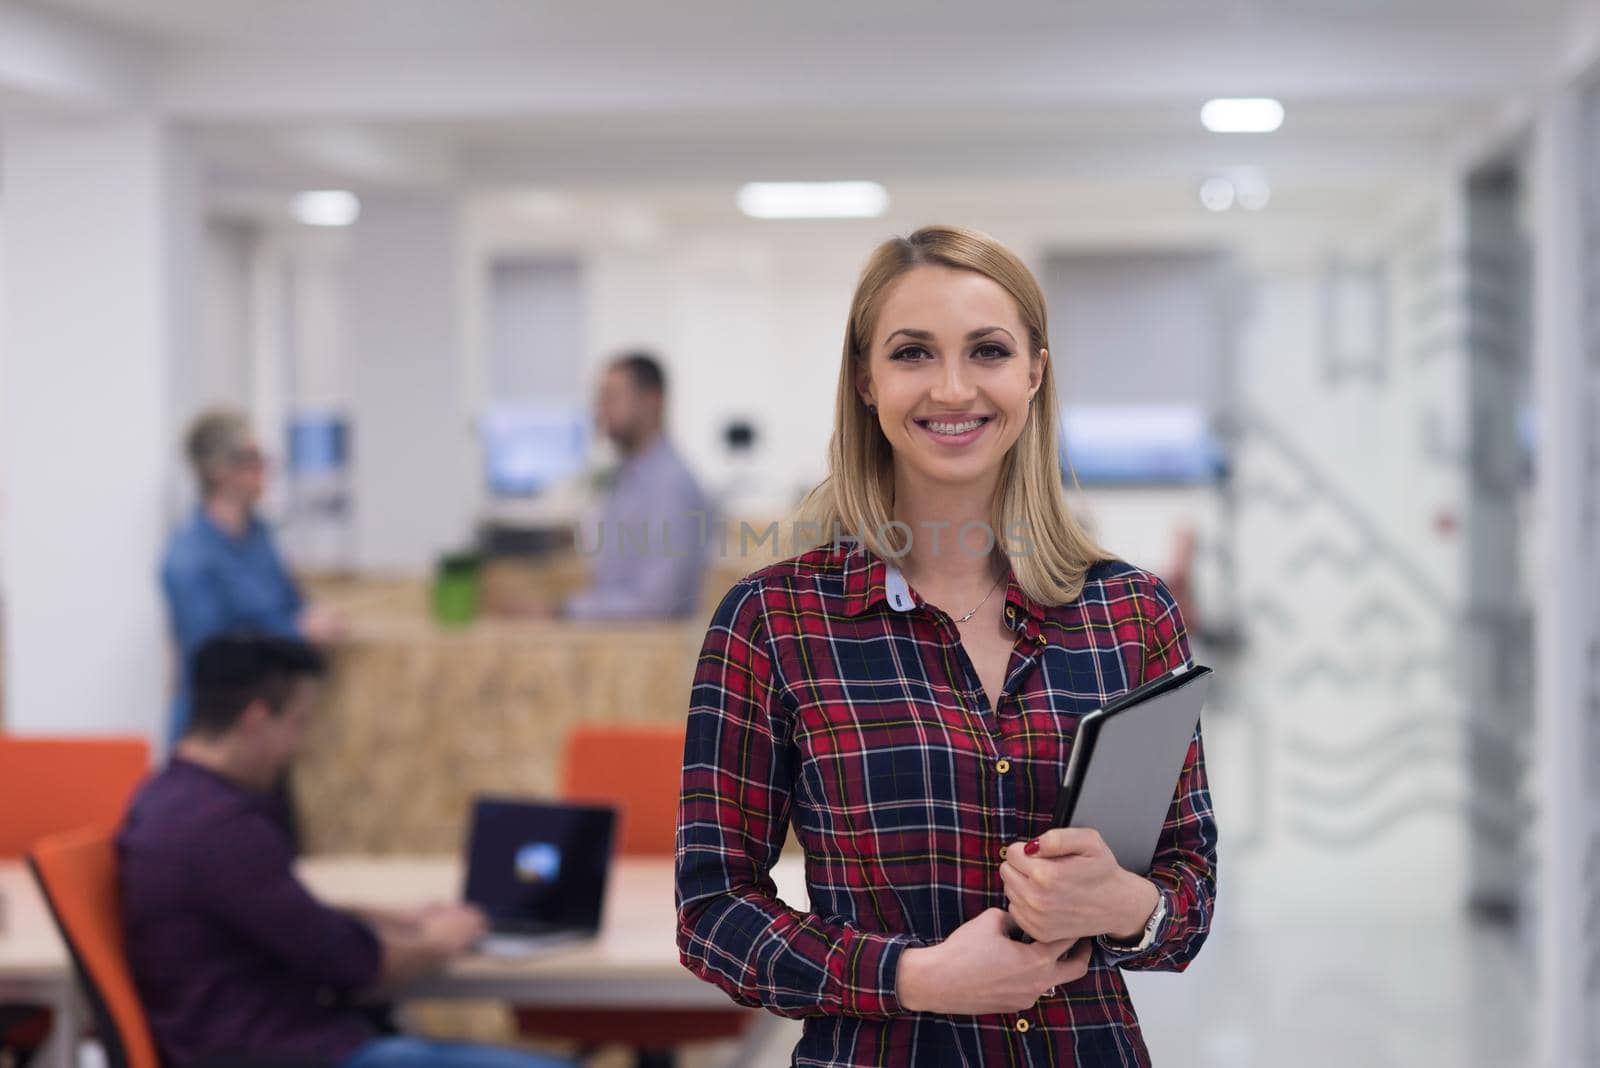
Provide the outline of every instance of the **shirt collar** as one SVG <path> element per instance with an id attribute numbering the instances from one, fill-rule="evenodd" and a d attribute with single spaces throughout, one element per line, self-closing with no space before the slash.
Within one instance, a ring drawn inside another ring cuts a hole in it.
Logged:
<path id="1" fill-rule="evenodd" d="M 663 432 L 643 449 L 626 457 L 619 466 L 625 468 L 633 469 L 660 462 L 671 455 L 671 446 Z"/>
<path id="2" fill-rule="evenodd" d="M 249 514 L 245 529 L 240 535 L 235 536 L 221 527 L 215 522 L 202 504 L 196 506 L 194 514 L 195 520 L 199 527 L 207 535 L 223 544 L 234 547 L 242 545 L 254 538 L 262 528 L 261 520 L 253 512 Z"/>
<path id="3" fill-rule="evenodd" d="M 860 615 L 879 602 L 887 602 L 887 567 L 884 561 L 858 541 L 841 541 L 833 551 L 835 559 L 841 561 L 846 615 L 853 616 Z"/>
<path id="4" fill-rule="evenodd" d="M 856 616 L 881 603 L 899 611 L 910 611 L 922 602 L 912 592 L 898 568 L 880 558 L 858 542 L 845 542 L 835 551 L 842 564 L 846 615 Z M 1004 619 L 1011 629 L 1036 638 L 1045 616 L 1043 607 L 1022 589 L 1012 571 L 1006 578 Z"/>

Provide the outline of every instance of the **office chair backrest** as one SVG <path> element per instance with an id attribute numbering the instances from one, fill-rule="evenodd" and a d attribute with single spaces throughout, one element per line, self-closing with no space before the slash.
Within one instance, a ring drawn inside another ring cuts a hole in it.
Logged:
<path id="1" fill-rule="evenodd" d="M 587 724 L 576 727 L 568 734 L 562 772 L 562 796 L 568 800 L 602 802 L 616 805 L 619 810 L 618 851 L 621 855 L 669 857 L 673 855 L 686 728 L 682 725 Z"/>
<path id="2" fill-rule="evenodd" d="M 125 954 L 119 899 L 116 850 L 111 831 L 87 829 L 47 837 L 35 845 L 28 860 L 67 946 L 95 1016 L 110 1068 L 161 1068 L 161 1062 Z"/>
<path id="3" fill-rule="evenodd" d="M 110 832 L 119 825 L 127 805 L 139 783 L 149 773 L 149 744 L 141 737 L 21 737 L 0 735 L 0 857 L 22 857 L 43 836 L 89 826 Z"/>

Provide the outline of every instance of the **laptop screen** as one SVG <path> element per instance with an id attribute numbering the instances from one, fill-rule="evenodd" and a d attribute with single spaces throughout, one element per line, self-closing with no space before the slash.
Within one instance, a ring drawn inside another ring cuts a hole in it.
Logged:
<path id="1" fill-rule="evenodd" d="M 466 900 L 484 910 L 492 923 L 533 923 L 564 928 L 598 929 L 615 823 L 613 808 L 490 799 L 475 802 L 467 859 Z"/>

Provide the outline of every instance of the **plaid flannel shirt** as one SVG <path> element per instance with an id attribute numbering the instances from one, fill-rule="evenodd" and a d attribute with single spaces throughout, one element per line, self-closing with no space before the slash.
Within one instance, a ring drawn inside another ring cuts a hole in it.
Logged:
<path id="1" fill-rule="evenodd" d="M 1177 604 L 1159 578 L 1122 562 L 1102 562 L 1089 571 L 1081 597 L 1066 606 L 1042 606 L 1008 577 L 1003 618 L 1016 637 L 998 709 L 992 709 L 948 615 L 909 591 L 897 570 L 858 545 L 821 548 L 753 573 L 729 591 L 714 614 L 696 670 L 689 713 L 677 846 L 678 943 L 684 965 L 743 1004 L 806 1020 L 796 1065 L 1149 1065 L 1148 1055 L 1120 969 L 1183 970 L 1208 933 L 1215 890 L 1216 835 L 1198 730 L 1187 756 L 1149 874 L 1168 908 L 1148 950 L 1132 954 L 1100 938 L 1087 975 L 1016 1015 L 948 1016 L 907 1012 L 896 999 L 897 962 L 905 947 L 937 943 L 986 908 L 1006 905 L 998 868 L 1004 845 L 1047 831 L 1079 717 L 1149 678 L 1189 660 L 1188 645 Z M 770 873 L 792 825 L 804 853 L 810 911 L 798 912 L 777 899 Z"/>

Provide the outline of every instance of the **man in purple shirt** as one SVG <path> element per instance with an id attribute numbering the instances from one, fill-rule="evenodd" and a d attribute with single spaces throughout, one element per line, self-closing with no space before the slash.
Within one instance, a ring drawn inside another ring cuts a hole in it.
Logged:
<path id="1" fill-rule="evenodd" d="M 294 876 L 291 843 L 275 815 L 270 792 L 297 752 L 324 664 L 313 648 L 294 638 L 223 636 L 204 643 L 193 660 L 191 721 L 169 765 L 141 787 L 118 837 L 121 901 L 128 959 L 164 1061 L 177 1068 L 228 1057 L 340 1068 L 437 1065 L 443 1068 L 547 1068 L 560 1062 L 516 1052 L 382 1035 L 355 1003 L 361 993 L 402 985 L 436 970 L 474 944 L 486 929 L 483 915 L 468 905 L 442 904 L 416 910 L 345 914 L 319 903 Z"/>
<path id="2" fill-rule="evenodd" d="M 596 402 L 597 427 L 611 439 L 622 458 L 597 525 L 586 525 L 578 533 L 579 551 L 588 557 L 592 575 L 589 587 L 568 599 L 560 609 L 561 616 L 583 620 L 638 620 L 684 618 L 695 612 L 705 569 L 708 531 L 713 520 L 707 502 L 691 472 L 664 435 L 665 375 L 657 359 L 641 351 L 616 358 L 601 379 Z"/>

